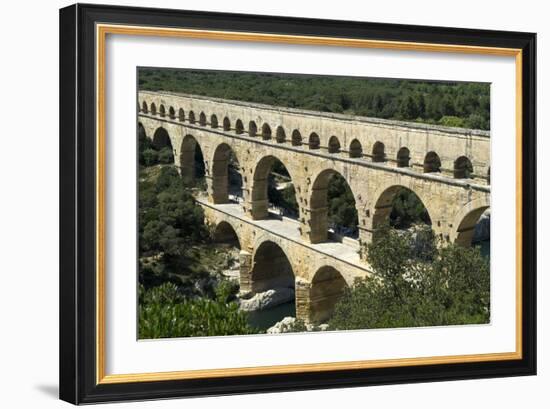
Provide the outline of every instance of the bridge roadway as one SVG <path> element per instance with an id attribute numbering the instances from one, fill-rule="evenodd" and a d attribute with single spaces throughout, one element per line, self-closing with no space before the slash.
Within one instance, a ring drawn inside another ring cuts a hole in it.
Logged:
<path id="1" fill-rule="evenodd" d="M 203 207 L 207 223 L 214 228 L 214 237 L 221 241 L 238 239 L 240 250 L 240 285 L 242 293 L 255 293 L 277 287 L 295 287 L 297 316 L 307 322 L 319 322 L 329 317 L 337 300 L 346 286 L 351 286 L 356 278 L 368 276 L 371 272 L 369 264 L 361 260 L 358 241 L 346 238 L 341 242 L 330 241 L 314 244 L 303 239 L 299 230 L 300 223 L 287 217 L 280 218 L 273 214 L 268 219 L 254 220 L 248 217 L 239 203 L 212 204 L 206 196 L 198 196 L 196 201 Z"/>

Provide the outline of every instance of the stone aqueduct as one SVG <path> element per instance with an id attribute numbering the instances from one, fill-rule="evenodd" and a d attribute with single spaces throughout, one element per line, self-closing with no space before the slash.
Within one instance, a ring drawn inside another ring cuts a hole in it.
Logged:
<path id="1" fill-rule="evenodd" d="M 389 217 L 393 197 L 402 187 L 411 190 L 421 199 L 429 214 L 434 232 L 444 240 L 470 246 L 475 226 L 480 216 L 490 205 L 490 140 L 488 132 L 317 112 L 182 94 L 140 91 L 138 95 L 138 128 L 157 144 L 171 146 L 183 178 L 193 179 L 195 169 L 195 148 L 199 145 L 204 157 L 208 197 L 199 200 L 210 223 L 216 226 L 219 236 L 236 234 L 241 248 L 241 291 L 254 293 L 293 282 L 296 293 L 296 315 L 309 323 L 325 320 L 345 286 L 352 284 L 354 278 L 368 275 L 370 271 L 362 246 L 371 241 L 374 230 Z M 354 195 L 358 217 L 359 240 L 355 242 L 327 243 L 328 220 L 327 191 L 329 179 L 336 172 L 344 177 Z M 276 158 L 283 163 L 292 178 L 299 207 L 298 220 L 269 221 L 267 189 L 268 175 Z M 238 160 L 243 183 L 241 204 L 230 204 L 228 191 L 228 166 L 231 152 Z"/>

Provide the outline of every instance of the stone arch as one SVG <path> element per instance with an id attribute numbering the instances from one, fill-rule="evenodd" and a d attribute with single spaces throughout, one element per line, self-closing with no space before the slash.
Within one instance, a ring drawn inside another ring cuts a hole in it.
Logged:
<path id="1" fill-rule="evenodd" d="M 278 126 L 276 130 L 276 142 L 279 143 L 284 143 L 286 140 L 286 134 L 283 127 L 282 126 Z"/>
<path id="2" fill-rule="evenodd" d="M 238 166 L 239 161 L 233 149 L 225 142 L 218 145 L 215 150 L 212 159 L 212 200 L 214 204 L 229 203 L 230 172 L 230 168 L 232 157 L 236 161 Z M 242 186 L 242 179 L 241 181 L 241 188 Z"/>
<path id="3" fill-rule="evenodd" d="M 248 128 L 248 132 L 249 136 L 254 137 L 257 135 L 257 126 L 255 122 L 253 121 L 249 121 Z"/>
<path id="4" fill-rule="evenodd" d="M 205 168 L 204 159 L 202 152 L 203 152 L 200 145 L 193 135 L 187 134 L 183 139 L 181 143 L 179 162 L 181 175 L 185 185 L 193 185 L 198 177 L 203 177 Z"/>
<path id="5" fill-rule="evenodd" d="M 243 134 L 244 132 L 244 127 L 243 122 L 239 119 L 238 118 L 235 124 L 235 132 L 238 134 Z"/>
<path id="6" fill-rule="evenodd" d="M 206 116 L 204 112 L 200 112 L 199 117 L 199 125 L 204 126 L 206 126 L 207 122 Z"/>
<path id="7" fill-rule="evenodd" d="M 137 127 L 138 135 L 138 140 L 147 138 L 146 130 L 141 122 L 138 122 L 138 129 Z"/>
<path id="8" fill-rule="evenodd" d="M 309 149 L 319 149 L 320 147 L 320 139 L 317 133 L 313 132 L 312 132 L 309 137 L 309 143 L 308 141 L 309 147 Z"/>
<path id="9" fill-rule="evenodd" d="M 142 112 L 144 113 L 148 113 L 148 106 L 146 102 L 147 101 L 143 101 L 142 106 Z"/>
<path id="10" fill-rule="evenodd" d="M 241 249 L 240 241 L 236 230 L 230 222 L 226 221 L 221 221 L 215 226 L 213 233 L 213 239 L 215 243 L 227 244 Z"/>
<path id="11" fill-rule="evenodd" d="M 310 208 L 309 231 L 309 238 L 311 243 L 318 243 L 327 241 L 328 237 L 329 219 L 328 187 L 333 175 L 338 175 L 343 178 L 353 195 L 355 209 L 358 202 L 353 191 L 345 177 L 337 171 L 333 169 L 325 169 L 319 172 L 313 180 L 309 204 Z"/>
<path id="12" fill-rule="evenodd" d="M 386 162 L 385 146 L 382 142 L 378 141 L 373 145 L 372 154 L 372 161 L 375 162 Z"/>
<path id="13" fill-rule="evenodd" d="M 159 114 L 161 117 L 165 117 L 166 115 L 166 110 L 164 105 L 162 103 L 159 108 Z"/>
<path id="14" fill-rule="evenodd" d="M 212 114 L 210 120 L 211 129 L 212 128 L 218 128 L 218 120 L 216 115 L 214 114 Z"/>
<path id="15" fill-rule="evenodd" d="M 356 139 L 355 139 L 351 141 L 349 148 L 349 157 L 352 158 L 361 158 L 363 153 L 362 152 L 362 147 L 360 142 Z"/>
<path id="16" fill-rule="evenodd" d="M 461 156 L 454 161 L 454 170 L 453 174 L 455 179 L 467 179 L 472 178 L 473 172 L 473 167 L 471 162 L 469 158 L 465 156 Z"/>
<path id="17" fill-rule="evenodd" d="M 194 124 L 195 124 L 196 120 L 194 111 L 190 110 L 192 111 L 189 111 L 188 116 L 189 123 Z"/>
<path id="18" fill-rule="evenodd" d="M 413 194 L 417 197 L 424 207 L 427 214 L 428 224 L 431 225 L 432 215 L 427 205 L 428 201 L 424 200 L 421 196 L 410 187 L 403 185 L 392 185 L 381 188 L 374 196 L 376 201 L 374 205 L 374 208 L 372 216 L 372 229 L 374 233 L 379 228 L 390 221 L 390 216 L 393 209 L 393 202 L 396 196 L 403 190 L 414 193 Z"/>
<path id="19" fill-rule="evenodd" d="M 436 152 L 432 151 L 431 151 L 426 154 L 424 161 L 423 168 L 424 173 L 430 173 L 441 172 L 441 161 L 439 156 Z"/>
<path id="20" fill-rule="evenodd" d="M 325 322 L 332 316 L 335 306 L 342 296 L 347 288 L 347 284 L 341 273 L 331 266 L 323 266 L 317 270 L 312 279 L 309 297 L 310 302 L 309 309 L 309 318 L 310 322 L 319 323 Z"/>
<path id="21" fill-rule="evenodd" d="M 275 288 L 295 288 L 295 275 L 292 262 L 286 251 L 283 247 L 271 240 L 267 239 L 258 244 L 255 248 L 252 258 L 252 268 L 250 274 L 250 288 L 252 293 L 263 292 Z"/>
<path id="22" fill-rule="evenodd" d="M 403 147 L 401 148 L 400 148 L 397 154 L 397 167 L 409 167 L 410 165 L 410 152 L 408 148 L 407 147 Z"/>
<path id="23" fill-rule="evenodd" d="M 178 112 L 178 120 L 182 122 L 185 120 L 185 114 L 183 108 L 180 108 Z"/>
<path id="24" fill-rule="evenodd" d="M 262 126 L 262 139 L 265 140 L 270 140 L 272 136 L 272 133 L 271 128 L 268 123 L 264 123 Z"/>
<path id="25" fill-rule="evenodd" d="M 155 130 L 153 137 L 153 144 L 155 148 L 159 150 L 164 148 L 169 147 L 172 152 L 173 152 L 173 148 L 170 136 L 166 129 L 162 127 L 160 127 Z"/>
<path id="26" fill-rule="evenodd" d="M 331 136 L 328 143 L 328 152 L 331 153 L 339 153 L 341 148 L 340 142 L 338 138 L 335 136 Z"/>
<path id="27" fill-rule="evenodd" d="M 156 115 L 157 113 L 156 106 L 154 102 L 152 102 L 150 106 L 151 113 L 152 115 Z"/>
<path id="28" fill-rule="evenodd" d="M 471 246 L 473 235 L 474 237 L 475 227 L 480 217 L 486 210 L 490 208 L 490 202 L 488 197 L 483 197 L 470 202 L 461 208 L 454 217 L 452 226 L 457 229 L 451 234 L 451 240 L 458 245 L 465 247 Z"/>
<path id="29" fill-rule="evenodd" d="M 175 114 L 175 110 L 171 105 L 169 108 L 169 118 L 171 119 L 175 119 L 176 115 Z"/>
<path id="30" fill-rule="evenodd" d="M 292 133 L 291 140 L 291 142 L 293 146 L 301 146 L 302 144 L 302 137 L 300 133 L 296 128 Z"/>
<path id="31" fill-rule="evenodd" d="M 223 122 L 223 130 L 226 131 L 230 131 L 231 129 L 231 125 L 230 121 L 228 117 L 224 117 Z"/>
<path id="32" fill-rule="evenodd" d="M 489 165 L 487 173 L 487 181 L 490 186 L 491 180 L 491 169 Z"/>
<path id="33" fill-rule="evenodd" d="M 261 158 L 257 163 L 254 172 L 251 193 L 251 215 L 254 220 L 267 218 L 269 214 L 268 212 L 269 204 L 268 191 L 269 175 L 273 166 L 277 161 L 281 162 L 286 169 L 290 176 L 291 180 L 295 180 L 292 176 L 290 169 L 285 163 L 278 158 L 272 155 L 268 155 Z"/>

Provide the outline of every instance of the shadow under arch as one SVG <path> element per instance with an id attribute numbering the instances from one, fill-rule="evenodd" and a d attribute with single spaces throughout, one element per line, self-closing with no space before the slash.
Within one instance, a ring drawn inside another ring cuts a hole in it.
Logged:
<path id="1" fill-rule="evenodd" d="M 237 233 L 233 225 L 226 221 L 222 221 L 217 224 L 215 228 L 212 236 L 215 243 L 220 244 L 224 244 L 229 246 L 238 248 L 240 251 L 241 247 L 239 238 Z"/>
<path id="2" fill-rule="evenodd" d="M 377 193 L 376 200 L 372 217 L 372 225 L 373 233 L 383 225 L 387 224 L 397 228 L 405 228 L 417 222 L 422 222 L 431 226 L 431 216 L 426 204 L 414 191 L 403 185 L 393 185 L 386 188 L 381 192 Z M 405 214 L 396 214 L 396 200 L 403 200 L 408 202 L 405 206 L 411 206 L 416 213 L 413 214 L 408 212 L 407 207 L 405 207 Z"/>
<path id="3" fill-rule="evenodd" d="M 179 162 L 180 170 L 183 182 L 187 186 L 193 186 L 197 185 L 197 182 L 203 179 L 205 175 L 205 166 L 203 154 L 200 145 L 193 135 L 187 134 L 183 139 L 181 144 Z"/>
<path id="4" fill-rule="evenodd" d="M 239 161 L 234 151 L 227 143 L 223 142 L 216 147 L 212 160 L 212 199 L 215 204 L 230 203 L 230 193 L 237 198 L 242 196 L 242 177 L 239 171 Z"/>
<path id="5" fill-rule="evenodd" d="M 270 289 L 279 288 L 295 288 L 295 276 L 291 260 L 281 246 L 268 239 L 262 242 L 257 246 L 252 258 L 252 268 L 250 276 L 251 284 L 250 286 L 252 293 L 264 292 Z"/>
<path id="6" fill-rule="evenodd" d="M 349 214 L 350 223 L 354 225 L 355 231 L 357 228 L 358 221 L 356 204 L 357 206 L 357 201 L 347 179 L 337 171 L 333 169 L 323 169 L 315 178 L 312 185 L 310 200 L 310 230 L 309 237 L 311 243 L 320 243 L 328 240 L 329 218 L 329 211 L 331 203 L 329 203 L 329 186 L 333 181 L 343 185 L 338 188 L 339 192 L 338 196 L 345 198 L 349 197 L 349 202 L 353 201 L 352 208 L 353 214 Z M 351 235 L 344 232 L 334 232 L 340 235 Z M 339 206 L 349 205 L 352 203 L 346 203 L 342 202 Z M 346 196 L 345 192 L 349 192 Z"/>
<path id="7" fill-rule="evenodd" d="M 478 199 L 469 203 L 458 212 L 454 219 L 453 226 L 456 226 L 456 230 L 455 234 L 454 243 L 460 246 L 469 247 L 472 245 L 472 240 L 474 236 L 476 226 L 481 217 L 486 210 L 490 209 L 490 201 L 483 199 Z"/>
<path id="8" fill-rule="evenodd" d="M 309 297 L 310 301 L 309 312 L 309 316 L 310 322 L 317 323 L 322 323 L 328 321 L 333 314 L 336 304 L 341 298 L 348 286 L 340 272 L 331 266 L 323 266 L 317 270 L 312 280 Z"/>

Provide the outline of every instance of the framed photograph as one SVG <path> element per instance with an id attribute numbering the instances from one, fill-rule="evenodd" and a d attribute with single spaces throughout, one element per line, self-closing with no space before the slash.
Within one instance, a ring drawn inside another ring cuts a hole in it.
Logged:
<path id="1" fill-rule="evenodd" d="M 536 324 L 535 34 L 266 16 L 88 5 L 74 5 L 60 10 L 60 237 L 60 398 L 74 404 L 101 402 L 524 375 L 536 374 Z"/>

